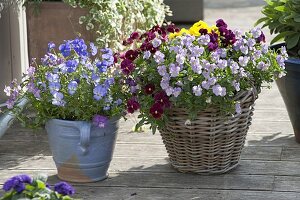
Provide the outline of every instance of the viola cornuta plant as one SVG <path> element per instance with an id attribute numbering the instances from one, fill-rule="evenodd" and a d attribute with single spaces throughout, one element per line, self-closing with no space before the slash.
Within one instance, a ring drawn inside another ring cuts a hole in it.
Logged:
<path id="1" fill-rule="evenodd" d="M 7 108 L 19 113 L 17 117 L 23 122 L 28 125 L 37 126 L 43 125 L 47 120 L 52 119 L 78 120 L 87 121 L 93 121 L 96 126 L 103 127 L 110 117 L 121 116 L 125 108 L 124 101 L 118 76 L 119 72 L 114 65 L 115 61 L 114 54 L 110 48 L 99 49 L 92 43 L 86 44 L 83 39 L 77 38 L 77 39 L 65 41 L 63 44 L 59 45 L 57 49 L 54 43 L 48 43 L 48 53 L 41 60 L 43 64 L 39 65 L 33 60 L 32 64 L 28 69 L 20 85 L 15 81 L 5 88 L 5 93 L 11 98 L 6 102 Z M 19 112 L 14 105 L 22 98 L 26 98 L 30 102 L 27 107 L 30 110 L 36 111 L 34 117 L 29 117 Z"/>
<path id="2" fill-rule="evenodd" d="M 121 69 L 126 79 L 128 91 L 127 111 L 131 113 L 140 110 L 138 127 L 144 124 L 150 124 L 154 133 L 157 128 L 163 128 L 168 118 L 168 112 L 173 108 L 183 108 L 190 113 L 190 119 L 194 118 L 198 112 L 213 107 L 220 109 L 225 114 L 231 113 L 235 115 L 241 113 L 240 103 L 233 98 L 240 92 L 254 89 L 259 91 L 263 84 L 271 82 L 276 78 L 285 75 L 285 66 L 284 61 L 288 58 L 284 46 L 277 52 L 268 49 L 263 32 L 258 28 L 254 28 L 248 32 L 243 33 L 237 30 L 230 30 L 222 19 L 219 19 L 214 26 L 210 27 L 203 21 L 196 22 L 190 29 L 179 29 L 172 25 L 165 27 L 155 27 L 143 34 L 133 33 L 129 39 L 133 48 L 120 55 L 121 61 Z"/>
<path id="3" fill-rule="evenodd" d="M 5 193 L 0 199 L 3 200 L 7 200 L 22 199 L 27 200 L 31 199 L 40 200 L 72 200 L 73 198 L 71 197 L 75 192 L 74 188 L 66 182 L 60 182 L 54 185 L 52 191 L 52 187 L 47 183 L 47 177 L 43 175 L 40 175 L 36 177 L 32 178 L 28 175 L 22 174 L 23 175 L 18 175 L 11 178 L 6 181 L 3 186 Z"/>

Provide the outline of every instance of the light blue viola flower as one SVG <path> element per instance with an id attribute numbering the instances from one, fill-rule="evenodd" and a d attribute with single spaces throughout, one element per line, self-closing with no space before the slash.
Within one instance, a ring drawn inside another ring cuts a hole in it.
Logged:
<path id="1" fill-rule="evenodd" d="M 102 99 L 103 97 L 107 95 L 107 88 L 103 85 L 98 85 L 93 89 L 94 99 L 98 101 Z"/>
<path id="2" fill-rule="evenodd" d="M 97 54 L 98 50 L 96 46 L 95 47 L 94 43 L 90 43 L 90 47 L 91 55 L 94 56 Z"/>
<path id="3" fill-rule="evenodd" d="M 202 94 L 202 89 L 200 85 L 196 85 L 198 86 L 193 86 L 193 88 L 192 89 L 195 96 L 201 96 Z"/>
<path id="4" fill-rule="evenodd" d="M 65 106 L 65 103 L 67 103 L 63 100 L 64 96 L 61 92 L 57 92 L 53 93 L 53 95 L 52 104 L 58 106 Z"/>
<path id="5" fill-rule="evenodd" d="M 179 75 L 180 71 L 180 67 L 175 65 L 176 64 L 171 63 L 173 64 L 170 64 L 169 69 L 171 75 L 169 76 L 173 77 L 177 77 Z"/>
<path id="6" fill-rule="evenodd" d="M 71 81 L 68 85 L 68 92 L 71 96 L 72 95 L 76 92 L 78 85 L 77 81 Z"/>

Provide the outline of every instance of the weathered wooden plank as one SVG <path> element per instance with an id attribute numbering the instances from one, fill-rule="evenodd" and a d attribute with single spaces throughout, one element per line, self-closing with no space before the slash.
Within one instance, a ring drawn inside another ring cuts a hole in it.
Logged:
<path id="1" fill-rule="evenodd" d="M 240 166 L 234 170 L 228 173 L 231 174 L 258 175 L 269 175 L 292 176 L 300 176 L 300 162 L 282 161 L 270 161 L 248 160 L 241 160 Z M 112 161 L 110 166 L 109 171 L 114 172 L 124 172 L 128 171 L 133 172 L 153 172 L 174 173 L 178 173 L 169 163 L 168 158 L 131 158 L 119 157 L 115 156 Z M 0 155 L 0 170 L 6 169 L 17 170 L 33 170 L 37 169 L 44 170 L 56 170 L 55 165 L 53 161 L 52 156 L 12 156 Z M 155 168 L 151 167 L 155 165 Z"/>
<path id="2" fill-rule="evenodd" d="M 0 154 L 15 155 L 33 155 L 31 156 L 38 155 L 51 155 L 49 148 L 48 142 L 34 141 L 15 141 L 13 145 L 9 142 L 0 140 Z M 148 158 L 155 157 L 167 157 L 167 153 L 163 144 L 135 144 L 117 143 L 114 156 L 125 157 L 150 157 Z M 281 151 L 281 147 L 271 146 L 246 146 L 242 154 L 242 158 L 245 159 L 270 160 L 280 160 Z"/>
<path id="3" fill-rule="evenodd" d="M 251 200 L 249 199 L 258 200 L 295 200 L 300 198 L 300 194 L 292 192 L 283 192 L 261 191 L 234 190 L 227 190 L 189 189 L 176 189 L 170 188 L 166 189 L 156 188 L 112 188 L 84 187 L 80 186 L 77 190 L 77 194 L 78 198 L 91 199 L 98 199 L 121 200 L 119 199 L 128 200 L 162 200 L 171 199 L 194 200 Z"/>
<path id="4" fill-rule="evenodd" d="M 298 176 L 275 176 L 274 186 L 274 190 L 279 191 L 287 191 L 300 192 L 300 177 Z M 298 168 L 299 170 L 299 165 Z"/>
<path id="5" fill-rule="evenodd" d="M 163 188 L 172 188 L 195 189 L 233 189 L 256 190 L 272 190 L 274 178 L 274 176 L 258 175 L 232 175 L 230 174 L 214 176 L 204 176 L 191 174 L 175 173 L 133 172 L 111 172 L 109 178 L 101 182 L 83 184 L 89 186 L 112 187 L 133 187 L 150 188 L 154 187 Z M 48 181 L 51 183 L 57 182 L 56 170 L 21 171 L 13 170 L 2 170 L 2 174 L 3 174 L 0 178 L 0 182 L 2 183 L 8 178 L 14 175 L 22 173 L 30 174 L 30 175 L 38 173 L 46 173 L 50 176 Z M 153 168 L 157 167 L 154 164 Z M 81 184 L 74 184 L 75 185 L 83 185 Z"/>
<path id="6" fill-rule="evenodd" d="M 300 148 L 288 147 L 284 147 L 282 151 L 282 153 L 281 160 L 292 161 L 300 161 Z M 300 169 L 300 164 L 299 167 Z M 298 146 L 300 146 L 299 144 Z"/>

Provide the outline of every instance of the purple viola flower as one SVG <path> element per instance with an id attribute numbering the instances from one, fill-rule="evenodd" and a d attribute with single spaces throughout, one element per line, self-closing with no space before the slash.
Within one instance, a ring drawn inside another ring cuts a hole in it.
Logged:
<path id="1" fill-rule="evenodd" d="M 202 81 L 201 85 L 202 87 L 203 88 L 207 90 L 210 88 L 210 83 L 207 81 Z"/>
<path id="2" fill-rule="evenodd" d="M 105 111 L 107 111 L 111 109 L 110 106 L 104 106 L 103 109 Z"/>
<path id="3" fill-rule="evenodd" d="M 167 66 L 162 65 L 157 67 L 158 72 L 161 76 L 165 76 L 167 72 L 166 67 Z"/>
<path id="4" fill-rule="evenodd" d="M 200 85 L 196 85 L 198 86 L 193 86 L 192 91 L 193 89 L 193 93 L 196 95 L 194 96 L 201 96 L 202 94 L 202 89 Z"/>
<path id="5" fill-rule="evenodd" d="M 194 46 L 193 46 L 189 48 L 190 54 L 191 52 L 191 57 L 200 57 L 203 53 L 205 51 L 204 47 Z"/>
<path id="6" fill-rule="evenodd" d="M 219 27 L 223 27 L 227 28 L 227 24 L 225 23 L 223 19 L 218 19 L 216 22 L 216 26 Z"/>
<path id="7" fill-rule="evenodd" d="M 92 56 L 95 56 L 97 54 L 98 50 L 96 46 L 95 47 L 94 43 L 90 43 L 90 49 Z"/>
<path id="8" fill-rule="evenodd" d="M 282 46 L 280 49 L 280 51 L 282 55 L 286 60 L 288 57 L 287 51 L 285 46 Z"/>
<path id="9" fill-rule="evenodd" d="M 176 64 L 171 63 L 173 64 L 170 64 L 169 69 L 171 75 L 169 76 L 173 77 L 177 77 L 179 75 L 180 71 L 180 67 L 175 65 Z"/>
<path id="10" fill-rule="evenodd" d="M 5 86 L 4 91 L 6 95 L 7 96 L 11 96 L 11 90 L 12 90 L 10 86 Z"/>
<path id="11" fill-rule="evenodd" d="M 170 81 L 165 80 L 161 80 L 160 85 L 163 90 L 165 90 L 170 87 L 169 82 Z"/>
<path id="12" fill-rule="evenodd" d="M 71 81 L 68 85 L 68 92 L 71 96 L 72 95 L 76 92 L 78 85 L 79 84 L 75 81 Z"/>
<path id="13" fill-rule="evenodd" d="M 249 51 L 248 47 L 244 45 L 240 46 L 240 51 L 245 55 L 247 55 Z"/>
<path id="14" fill-rule="evenodd" d="M 212 88 L 213 92 L 216 96 L 220 96 L 224 97 L 226 94 L 226 88 L 225 87 L 221 87 L 218 83 L 216 86 L 215 84 Z"/>
<path id="15" fill-rule="evenodd" d="M 107 95 L 107 88 L 103 85 L 97 85 L 93 90 L 94 95 L 94 99 L 98 101 L 103 98 L 103 97 Z"/>
<path id="16" fill-rule="evenodd" d="M 217 50 L 218 55 L 219 54 L 221 58 L 226 58 L 227 54 L 227 49 L 225 48 L 220 48 L 218 49 Z"/>
<path id="17" fill-rule="evenodd" d="M 195 40 L 195 36 L 190 35 L 186 35 L 182 37 L 182 44 L 186 46 L 186 47 L 190 47 L 191 46 L 193 41 Z"/>
<path id="18" fill-rule="evenodd" d="M 285 58 L 281 55 L 277 55 L 276 60 L 279 65 L 283 68 L 285 68 Z"/>
<path id="19" fill-rule="evenodd" d="M 210 41 L 210 37 L 207 33 L 206 35 L 201 35 L 198 40 L 198 43 L 201 45 L 207 45 Z"/>
<path id="20" fill-rule="evenodd" d="M 162 52 L 158 51 L 156 51 L 153 57 L 156 63 L 160 64 L 160 63 L 164 62 L 164 58 L 165 56 Z"/>
<path id="21" fill-rule="evenodd" d="M 174 88 L 170 86 L 169 87 L 165 89 L 165 91 L 167 95 L 167 96 L 171 96 L 173 93 Z"/>
<path id="22" fill-rule="evenodd" d="M 253 47 L 254 47 L 256 43 L 256 41 L 254 39 L 250 38 L 247 40 L 247 44 L 251 50 L 252 48 Z"/>
<path id="23" fill-rule="evenodd" d="M 113 65 L 115 60 L 114 55 L 107 54 L 103 54 L 102 57 L 103 60 L 106 61 L 108 67 L 109 67 Z"/>
<path id="24" fill-rule="evenodd" d="M 185 56 L 181 54 L 177 54 L 176 57 L 176 62 L 181 65 L 184 64 L 185 58 Z"/>
<path id="25" fill-rule="evenodd" d="M 269 63 L 266 63 L 262 61 L 261 61 L 257 64 L 257 68 L 263 71 L 267 70 L 270 65 Z"/>
<path id="26" fill-rule="evenodd" d="M 27 175 L 17 175 L 19 176 L 15 176 L 6 181 L 3 186 L 3 190 L 7 192 L 13 189 L 18 193 L 20 193 L 24 191 L 25 189 L 25 184 L 30 184 L 32 183 L 32 179 Z"/>
<path id="27" fill-rule="evenodd" d="M 145 51 L 143 57 L 143 59 L 149 59 L 151 55 L 151 52 L 149 51 Z"/>
<path id="28" fill-rule="evenodd" d="M 33 77 L 34 74 L 36 70 L 36 68 L 31 66 L 27 69 L 27 74 L 29 77 Z"/>
<path id="29" fill-rule="evenodd" d="M 255 49 L 253 54 L 253 58 L 256 60 L 260 58 L 262 54 L 263 53 L 259 50 Z"/>
<path id="30" fill-rule="evenodd" d="M 192 69 L 195 73 L 200 74 L 202 73 L 202 65 L 201 67 L 199 59 L 195 57 L 191 57 L 190 62 Z"/>
<path id="31" fill-rule="evenodd" d="M 240 67 L 239 67 L 238 63 L 237 63 L 233 61 L 231 61 L 230 64 L 230 68 L 233 74 L 236 74 L 240 71 L 238 71 Z"/>
<path id="32" fill-rule="evenodd" d="M 14 98 L 12 98 L 8 99 L 5 103 L 5 104 L 8 109 L 12 109 L 14 107 L 15 103 L 15 102 Z"/>
<path id="33" fill-rule="evenodd" d="M 48 44 L 48 48 L 47 52 L 49 52 L 53 49 L 54 49 L 56 45 L 54 44 L 56 43 L 50 42 Z"/>
<path id="34" fill-rule="evenodd" d="M 250 58 L 246 56 L 240 56 L 239 59 L 239 64 L 244 67 L 247 66 L 248 62 L 249 62 Z"/>
<path id="35" fill-rule="evenodd" d="M 266 54 L 268 52 L 269 48 L 267 44 L 263 44 L 262 47 L 262 49 L 261 50 L 263 54 Z"/>
<path id="36" fill-rule="evenodd" d="M 60 51 L 64 57 L 66 57 L 70 55 L 71 53 L 71 45 L 70 41 L 66 41 L 66 42 L 60 45 L 59 48 Z"/>
<path id="37" fill-rule="evenodd" d="M 71 73 L 75 71 L 76 71 L 76 69 L 79 63 L 78 60 L 72 59 L 74 60 L 69 60 L 65 63 L 67 68 L 67 72 L 70 73 Z"/>
<path id="38" fill-rule="evenodd" d="M 174 97 L 176 97 L 177 98 L 180 94 L 182 91 L 183 90 L 179 87 L 175 87 L 173 90 L 172 95 L 173 93 Z"/>
<path id="39" fill-rule="evenodd" d="M 222 69 L 226 68 L 228 63 L 227 60 L 221 59 L 219 61 L 218 59 L 217 66 L 221 69 Z"/>
<path id="40" fill-rule="evenodd" d="M 62 195 L 66 195 L 70 196 L 74 194 L 75 192 L 74 188 L 72 186 L 65 182 L 60 182 L 54 185 L 54 191 Z"/>
<path id="41" fill-rule="evenodd" d="M 217 81 L 217 78 L 216 77 L 212 77 L 208 79 L 208 84 L 209 82 L 210 86 L 215 85 Z"/>
<path id="42" fill-rule="evenodd" d="M 235 89 L 237 92 L 240 91 L 240 83 L 235 80 L 231 82 L 233 83 L 232 84 Z"/>
<path id="43" fill-rule="evenodd" d="M 253 28 L 251 31 L 250 31 L 254 38 L 256 39 L 260 37 L 262 32 L 260 28 L 258 27 Z"/>
<path id="44" fill-rule="evenodd" d="M 247 77 L 249 74 L 247 71 L 246 72 L 244 68 L 240 68 L 239 71 L 239 75 L 242 77 Z"/>
<path id="45" fill-rule="evenodd" d="M 61 92 L 54 92 L 53 95 L 52 104 L 58 106 L 63 106 L 61 107 L 65 106 L 65 103 L 67 103 L 63 100 L 64 96 Z"/>
<path id="46" fill-rule="evenodd" d="M 160 39 L 156 38 L 155 37 L 152 41 L 152 44 L 154 48 L 156 48 L 160 46 L 162 42 L 161 41 Z"/>
<path id="47" fill-rule="evenodd" d="M 236 103 L 235 105 L 235 109 L 237 114 L 241 114 L 242 112 L 241 106 L 240 103 Z"/>

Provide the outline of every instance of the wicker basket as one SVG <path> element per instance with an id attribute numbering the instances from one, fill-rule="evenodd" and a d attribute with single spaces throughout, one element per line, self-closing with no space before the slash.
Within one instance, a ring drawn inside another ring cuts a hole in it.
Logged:
<path id="1" fill-rule="evenodd" d="M 198 117 L 189 124 L 185 124 L 188 118 L 188 114 L 185 109 L 173 108 L 169 114 L 169 120 L 165 127 L 160 132 L 168 153 L 172 166 L 181 172 L 187 172 L 207 174 L 213 174 L 224 173 L 236 167 L 239 163 L 240 157 L 245 141 L 246 135 L 252 120 L 254 102 L 257 98 L 255 90 L 241 92 L 235 98 L 241 102 L 242 114 L 235 116 L 221 116 L 219 110 L 211 108 L 201 112 L 196 116 Z"/>

